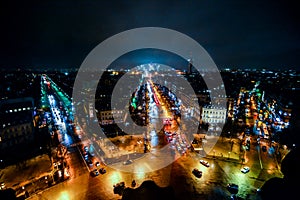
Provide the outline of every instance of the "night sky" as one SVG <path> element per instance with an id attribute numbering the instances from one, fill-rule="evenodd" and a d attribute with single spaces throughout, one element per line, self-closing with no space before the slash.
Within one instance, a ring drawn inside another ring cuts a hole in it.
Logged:
<path id="1" fill-rule="evenodd" d="M 300 26 L 298 13 L 299 5 L 286 1 L 266 0 L 236 1 L 232 0 L 164 1 L 96 1 L 63 0 L 59 1 L 25 1 L 21 3 L 13 1 L 0 2 L 1 35 L 0 52 L 0 68 L 25 67 L 47 67 L 64 68 L 69 67 L 78 68 L 89 52 L 100 43 L 111 36 L 125 30 L 140 27 L 153 26 L 173 29 L 181 32 L 191 37 L 200 43 L 208 52 L 219 68 L 233 67 L 242 68 L 275 68 L 298 69 L 300 65 Z"/>

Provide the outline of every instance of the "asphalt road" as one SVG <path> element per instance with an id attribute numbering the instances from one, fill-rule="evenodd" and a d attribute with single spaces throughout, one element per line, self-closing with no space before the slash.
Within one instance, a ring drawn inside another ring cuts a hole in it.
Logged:
<path id="1" fill-rule="evenodd" d="M 272 156 L 265 152 L 262 152 L 258 146 L 250 145 L 250 151 L 246 151 L 245 156 L 245 161 L 243 164 L 239 159 L 239 153 L 238 139 L 234 139 L 236 144 L 231 149 L 231 145 L 226 138 L 225 141 L 219 141 L 207 155 L 205 159 L 210 163 L 210 167 L 206 167 L 198 162 L 202 157 L 196 152 L 189 152 L 167 166 L 156 170 L 152 170 L 148 168 L 150 164 L 156 162 L 158 165 L 165 157 L 149 153 L 144 157 L 134 160 L 132 164 L 128 165 L 128 169 L 133 168 L 139 169 L 138 173 L 129 173 L 130 170 L 124 171 L 117 170 L 123 163 L 117 163 L 111 166 L 106 166 L 107 172 L 96 177 L 91 176 L 79 152 L 75 150 L 70 152 L 69 156 L 71 169 L 71 179 L 40 192 L 28 199 L 43 199 L 56 200 L 70 199 L 74 200 L 81 199 L 87 199 L 91 200 L 96 199 L 121 199 L 121 196 L 113 193 L 113 185 L 123 180 L 126 186 L 130 186 L 132 180 L 135 179 L 137 183 L 137 187 L 145 180 L 152 180 L 158 185 L 162 187 L 171 186 L 173 187 L 178 200 L 185 199 L 193 200 L 204 199 L 228 199 L 230 195 L 226 188 L 227 183 L 234 183 L 239 185 L 239 191 L 238 196 L 244 199 L 256 199 L 254 192 L 256 188 L 261 187 L 264 182 L 270 178 L 276 176 L 280 177 L 281 175 Z M 196 177 L 191 173 L 194 168 L 200 169 L 203 173 L 201 178 Z M 250 167 L 250 172 L 244 174 L 239 170 L 246 165 Z M 208 137 L 206 145 L 207 147 L 210 141 Z M 97 160 L 101 159 L 96 154 Z"/>
<path id="2" fill-rule="evenodd" d="M 74 169 L 70 179 L 60 184 L 56 185 L 33 196 L 29 199 L 75 199 L 121 199 L 121 196 L 113 193 L 113 185 L 123 180 L 126 186 L 130 186 L 132 180 L 135 179 L 137 183 L 137 187 L 145 180 L 152 180 L 161 187 L 172 186 L 176 194 L 177 200 L 186 199 L 206 199 L 210 197 L 219 197 L 225 199 L 231 195 L 227 190 L 225 186 L 229 183 L 235 183 L 239 185 L 239 191 L 238 196 L 246 200 L 247 194 L 249 199 L 255 199 L 255 189 L 261 187 L 266 180 L 272 177 L 281 175 L 274 169 L 261 169 L 259 162 L 254 160 L 252 165 L 248 163 L 251 167 L 250 171 L 246 174 L 241 173 L 240 170 L 243 165 L 236 160 L 223 157 L 212 158 L 214 157 L 204 158 L 210 163 L 210 167 L 206 167 L 199 163 L 200 156 L 196 152 L 191 152 L 181 157 L 168 166 L 159 170 L 147 173 L 140 172 L 134 173 L 120 171 L 108 166 L 106 167 L 107 173 L 93 178 L 82 164 L 79 156 L 75 159 L 76 152 L 69 154 L 72 158 L 71 164 Z M 203 176 L 199 179 L 191 173 L 193 168 L 197 168 L 203 171 Z M 145 161 L 140 159 L 130 164 L 137 166 Z M 248 152 L 255 157 L 255 150 Z M 266 159 L 262 161 L 268 166 Z"/>

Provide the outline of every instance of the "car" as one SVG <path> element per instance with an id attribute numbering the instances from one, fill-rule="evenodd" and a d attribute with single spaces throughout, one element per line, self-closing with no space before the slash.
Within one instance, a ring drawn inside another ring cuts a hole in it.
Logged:
<path id="1" fill-rule="evenodd" d="M 94 176 L 94 177 L 99 175 L 99 171 L 96 169 L 95 169 L 91 171 L 91 175 Z"/>
<path id="2" fill-rule="evenodd" d="M 105 174 L 106 173 L 106 169 L 102 167 L 102 168 L 99 169 L 99 171 L 101 174 Z"/>
<path id="3" fill-rule="evenodd" d="M 90 166 L 88 167 L 93 167 L 93 163 L 92 160 L 88 159 L 87 161 L 86 159 L 86 163 Z"/>
<path id="4" fill-rule="evenodd" d="M 86 146 L 84 146 L 84 151 L 87 152 L 88 152 L 88 147 Z"/>
<path id="5" fill-rule="evenodd" d="M 95 166 L 98 167 L 100 166 L 100 162 L 98 160 L 96 163 L 95 161 Z"/>
<path id="6" fill-rule="evenodd" d="M 90 157 L 94 157 L 95 155 L 95 153 L 93 152 L 88 152 L 88 154 Z"/>
<path id="7" fill-rule="evenodd" d="M 129 159 L 123 162 L 124 165 L 128 165 L 132 163 L 133 161 Z"/>
<path id="8" fill-rule="evenodd" d="M 201 160 L 200 159 L 200 163 L 207 167 L 209 167 L 210 166 L 208 162 L 209 161 Z"/>
<path id="9" fill-rule="evenodd" d="M 194 168 L 192 172 L 197 178 L 203 177 L 202 176 L 202 171 L 198 170 L 200 169 Z"/>
<path id="10" fill-rule="evenodd" d="M 248 173 L 250 170 L 251 169 L 247 166 L 244 166 L 241 170 L 242 173 Z"/>
<path id="11" fill-rule="evenodd" d="M 229 183 L 228 185 L 227 183 L 227 190 L 232 194 L 237 194 L 238 192 L 239 186 L 238 185 L 233 183 Z"/>

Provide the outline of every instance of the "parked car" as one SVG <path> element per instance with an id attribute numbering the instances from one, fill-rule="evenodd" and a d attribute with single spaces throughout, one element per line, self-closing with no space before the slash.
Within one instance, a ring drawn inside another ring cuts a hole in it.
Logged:
<path id="1" fill-rule="evenodd" d="M 210 166 L 208 162 L 209 161 L 201 160 L 200 159 L 200 163 L 207 167 L 209 167 Z"/>
<path id="2" fill-rule="evenodd" d="M 99 171 L 96 169 L 95 169 L 91 171 L 91 175 L 94 176 L 94 177 L 99 175 Z"/>
<path id="3" fill-rule="evenodd" d="M 93 167 L 93 163 L 92 160 L 88 159 L 87 161 L 86 159 L 86 163 L 90 166 L 88 167 Z"/>
<path id="4" fill-rule="evenodd" d="M 84 146 L 84 151 L 87 152 L 88 152 L 88 147 L 86 146 Z"/>
<path id="5" fill-rule="evenodd" d="M 95 166 L 98 167 L 100 166 L 100 162 L 98 160 L 96 163 L 95 161 Z"/>
<path id="6" fill-rule="evenodd" d="M 124 165 L 128 165 L 132 163 L 133 161 L 129 159 L 123 162 Z"/>
<path id="7" fill-rule="evenodd" d="M 247 166 L 244 166 L 241 170 L 242 173 L 248 173 L 250 170 L 251 169 Z"/>
<path id="8" fill-rule="evenodd" d="M 192 172 L 197 178 L 203 177 L 202 176 L 202 171 L 198 170 L 200 169 L 194 168 Z"/>
<path id="9" fill-rule="evenodd" d="M 106 173 L 106 169 L 102 167 L 102 168 L 99 169 L 99 171 L 101 174 L 105 174 Z"/>
<path id="10" fill-rule="evenodd" d="M 232 194 L 237 194 L 238 192 L 239 186 L 238 185 L 233 183 L 229 183 L 227 186 L 227 190 Z"/>
<path id="11" fill-rule="evenodd" d="M 89 157 L 87 153 L 86 155 L 85 153 L 84 158 L 87 162 L 88 161 Z"/>

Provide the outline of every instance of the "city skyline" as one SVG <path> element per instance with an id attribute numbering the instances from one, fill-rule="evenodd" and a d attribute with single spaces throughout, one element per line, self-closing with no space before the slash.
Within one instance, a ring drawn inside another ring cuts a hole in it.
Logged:
<path id="1" fill-rule="evenodd" d="M 136 90 L 132 99 L 131 115 L 136 123 L 145 124 L 150 128 L 146 135 L 124 134 L 125 129 L 118 130 L 114 123 L 132 124 L 123 117 L 124 112 L 114 112 L 121 116 L 119 123 L 111 114 L 112 110 L 107 105 L 114 84 L 125 72 L 108 70 L 103 80 L 105 91 L 100 88 L 101 92 L 96 99 L 97 121 L 93 120 L 90 112 L 94 106 L 84 98 L 76 103 L 76 116 L 70 111 L 72 100 L 68 94 L 76 73 L 51 72 L 47 74 L 43 72 L 23 72 L 2 74 L 4 82 L 2 88 L 11 100 L 3 102 L 10 106 L 1 106 L 1 114 L 6 121 L 2 125 L 1 138 L 2 158 L 3 173 L 1 187 L 13 188 L 17 196 L 23 196 L 35 199 L 40 197 L 57 199 L 65 197 L 69 199 L 113 198 L 119 199 L 122 192 L 120 185 L 123 180 L 127 191 L 135 188 L 137 193 L 141 188 L 152 190 L 149 180 L 160 186 L 172 185 L 178 199 L 204 199 L 216 195 L 223 198 L 233 196 L 237 192 L 230 189 L 227 184 L 234 183 L 239 185 L 238 199 L 260 199 L 255 192 L 259 187 L 264 191 L 277 186 L 272 180 L 282 178 L 286 172 L 280 163 L 288 151 L 298 146 L 299 138 L 297 132 L 284 132 L 297 119 L 297 108 L 289 107 L 289 103 L 282 100 L 288 90 L 298 85 L 295 77 L 299 74 L 291 71 L 279 73 L 252 71 L 224 71 L 225 87 L 230 88 L 227 109 L 214 108 L 210 106 L 209 94 L 200 92 L 204 89 L 199 84 L 199 77 L 194 73 L 185 73 L 191 85 L 196 84 L 202 109 L 199 127 L 197 132 L 198 116 L 193 110 L 197 110 L 189 97 L 185 95 L 186 89 L 175 95 L 166 88 L 176 89 L 174 82 L 169 82 L 168 87 L 162 87 L 158 84 L 152 84 L 150 80 Z M 28 107 L 23 103 L 14 104 L 25 100 L 22 96 L 33 91 L 35 98 L 35 106 Z M 160 150 L 169 145 L 175 152 L 167 159 L 160 159 Z M 39 160 L 31 159 L 33 155 L 17 149 L 26 147 L 26 141 L 32 143 L 29 149 L 34 149 Z M 16 163 L 23 173 L 16 176 L 10 174 L 15 170 L 14 165 L 5 166 L 10 162 Z M 161 169 L 155 170 L 171 159 L 173 154 L 176 161 Z M 105 136 L 100 133 L 92 134 L 99 122 Z M 22 113 L 28 116 L 28 122 L 18 120 Z M 33 166 L 43 167 L 44 174 L 35 169 L 32 175 Z M 126 173 L 134 169 L 139 169 L 139 175 Z M 195 128 L 191 137 L 186 133 L 188 128 Z M 30 124 L 31 113 L 35 113 L 33 127 Z M 17 93 L 21 96 L 17 101 L 10 97 L 9 92 L 16 98 Z M 136 180 L 137 186 L 129 186 L 132 179 Z M 283 90 L 287 79 L 291 84 Z M 223 129 L 219 121 L 226 119 Z M 124 191 L 122 199 L 130 199 Z M 297 101 L 296 92 L 291 90 L 293 96 Z M 289 189 L 289 185 L 285 184 L 281 189 Z M 157 160 L 152 166 L 147 162 Z M 163 121 L 163 129 L 157 129 Z M 39 195 L 35 195 L 39 189 L 43 190 Z M 175 108 L 184 104 L 184 109 Z M 17 123 L 19 128 L 10 125 Z M 137 74 L 132 74 L 133 81 Z M 277 84 L 281 89 L 275 90 Z M 127 101 L 125 97 L 119 101 Z M 214 149 L 209 150 L 212 144 Z M 157 195 L 164 197 L 162 193 Z"/>
<path id="2" fill-rule="evenodd" d="M 24 2 L 5 1 L 0 3 L 0 22 L 2 26 L 0 34 L 0 186 L 0 199 L 18 200 L 55 199 L 174 199 L 178 200 L 218 199 L 250 200 L 281 199 L 297 195 L 297 187 L 294 183 L 300 178 L 298 172 L 300 161 L 299 151 L 300 105 L 300 39 L 300 19 L 297 4 L 292 2 L 264 0 L 242 1 L 205 0 L 127 1 L 66 0 L 52 1 L 31 0 Z"/>

